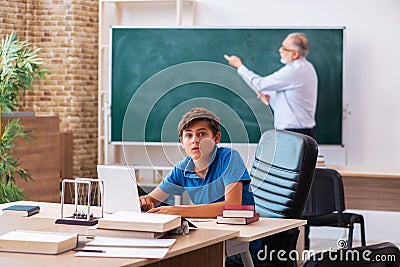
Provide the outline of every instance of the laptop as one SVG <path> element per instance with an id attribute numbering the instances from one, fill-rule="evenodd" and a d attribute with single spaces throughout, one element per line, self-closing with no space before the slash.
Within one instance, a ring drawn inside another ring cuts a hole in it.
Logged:
<path id="1" fill-rule="evenodd" d="M 104 213 L 113 213 L 122 210 L 126 211 L 130 211 L 141 212 L 138 191 L 135 175 L 135 170 L 133 167 L 123 166 L 101 165 L 97 165 L 98 178 L 104 181 Z"/>

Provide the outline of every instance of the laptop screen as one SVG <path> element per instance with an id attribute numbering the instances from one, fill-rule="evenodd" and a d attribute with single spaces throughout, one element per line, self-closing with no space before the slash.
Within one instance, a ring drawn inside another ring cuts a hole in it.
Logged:
<path id="1" fill-rule="evenodd" d="M 98 178 L 104 181 L 104 212 L 109 213 L 113 213 L 121 210 L 128 211 L 132 211 L 139 212 L 141 211 L 140 207 L 138 191 L 135 175 L 135 170 L 133 167 L 123 166 L 99 165 L 97 166 Z"/>

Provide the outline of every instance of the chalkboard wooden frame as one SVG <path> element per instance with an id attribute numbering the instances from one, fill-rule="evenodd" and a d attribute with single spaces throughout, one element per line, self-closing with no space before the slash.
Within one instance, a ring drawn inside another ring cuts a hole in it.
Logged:
<path id="1" fill-rule="evenodd" d="M 238 76 L 233 68 L 228 67 L 223 57 L 223 53 L 240 55 L 248 67 L 261 75 L 266 75 L 280 68 L 278 47 L 289 32 L 304 32 L 310 40 L 311 50 L 308 58 L 316 68 L 319 81 L 319 93 L 316 120 L 317 119 L 318 144 L 343 145 L 343 123 L 342 119 L 343 101 L 344 27 L 320 28 L 206 28 L 202 27 L 180 28 L 142 28 L 117 26 L 110 29 L 110 96 L 111 110 L 109 128 L 109 143 L 176 143 L 178 139 L 176 124 L 182 114 L 194 105 L 204 105 L 221 116 L 223 136 L 228 136 L 221 142 L 230 143 L 257 143 L 262 132 L 273 127 L 273 120 L 271 110 L 256 99 L 255 95 Z M 209 80 L 203 76 L 198 78 L 193 71 L 211 69 L 207 75 L 211 76 L 217 72 L 228 78 L 219 79 L 217 75 Z M 167 102 L 177 98 L 187 104 Z M 164 77 L 166 73 L 173 76 L 170 81 Z M 149 89 L 149 83 L 151 88 L 170 87 L 166 89 Z M 137 109 L 138 105 L 144 105 L 145 115 L 142 108 Z M 211 93 L 211 97 L 198 92 Z M 188 71 L 182 65 L 188 66 L 192 71 Z M 187 78 L 179 77 L 180 75 L 191 76 Z M 218 103 L 222 104 L 222 110 L 218 107 Z M 148 105 L 155 109 L 147 110 Z M 217 99 L 224 96 L 229 99 Z M 235 136 L 237 128 L 240 134 Z M 146 99 L 152 99 L 149 104 Z M 139 124 L 136 118 L 141 118 Z M 210 105 L 207 100 L 212 100 Z"/>

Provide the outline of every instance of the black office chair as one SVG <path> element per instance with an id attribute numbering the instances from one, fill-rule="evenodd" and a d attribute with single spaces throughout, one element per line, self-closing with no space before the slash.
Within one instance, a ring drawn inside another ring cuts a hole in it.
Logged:
<path id="1" fill-rule="evenodd" d="M 250 174 L 252 179 L 251 183 L 251 187 L 255 200 L 255 210 L 259 212 L 261 217 L 288 218 L 301 219 L 312 182 L 318 151 L 318 147 L 316 141 L 310 137 L 302 134 L 279 130 L 271 130 L 264 133 L 261 137 L 258 145 L 256 151 L 255 159 Z M 298 229 L 293 229 L 280 234 L 275 235 L 263 239 L 263 248 L 266 244 L 269 250 L 275 249 L 277 251 L 283 249 L 288 253 L 292 250 L 295 250 L 299 231 Z M 296 266 L 296 262 L 287 261 L 283 262 L 276 258 L 271 261 L 276 266 Z M 259 262 L 255 262 L 255 265 L 262 266 L 267 263 Z"/>
<path id="2" fill-rule="evenodd" d="M 311 226 L 324 226 L 348 228 L 349 229 L 347 245 L 348 249 L 352 247 L 354 223 L 360 223 L 361 239 L 362 246 L 366 246 L 364 218 L 359 214 L 345 212 L 345 204 L 342 178 L 340 174 L 335 170 L 327 168 L 316 168 L 312 185 L 303 218 L 308 220 L 308 222 L 305 228 L 305 248 L 309 249 L 309 237 L 308 237 Z"/>
<path id="3" fill-rule="evenodd" d="M 303 267 L 344 267 L 353 266 L 376 267 L 400 267 L 400 251 L 397 246 L 389 242 L 376 244 L 367 246 L 356 247 L 349 249 L 342 249 L 335 251 L 328 251 L 316 253 L 315 255 L 310 255 L 310 259 L 306 261 Z"/>

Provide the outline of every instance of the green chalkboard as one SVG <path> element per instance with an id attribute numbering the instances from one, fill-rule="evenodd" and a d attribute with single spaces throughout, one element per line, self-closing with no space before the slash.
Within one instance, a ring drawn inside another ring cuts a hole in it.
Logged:
<path id="1" fill-rule="evenodd" d="M 228 66 L 222 55 L 227 54 L 235 54 L 240 56 L 248 67 L 260 75 L 267 75 L 282 67 L 278 50 L 287 33 L 298 31 L 305 32 L 312 47 L 307 59 L 314 64 L 319 79 L 317 115 L 316 114 L 318 140 L 319 144 L 342 144 L 342 101 L 343 57 L 343 28 L 319 29 L 286 29 L 278 28 L 268 29 L 252 28 L 248 29 L 242 28 L 215 29 L 207 28 L 130 28 L 112 27 L 111 32 L 111 105 L 110 142 L 178 142 L 177 124 L 182 115 L 192 107 L 201 106 L 208 108 L 221 117 L 222 133 L 222 142 L 245 143 L 257 143 L 262 133 L 266 130 L 273 128 L 273 112 L 258 100 L 254 92 L 243 82 L 234 69 Z"/>

